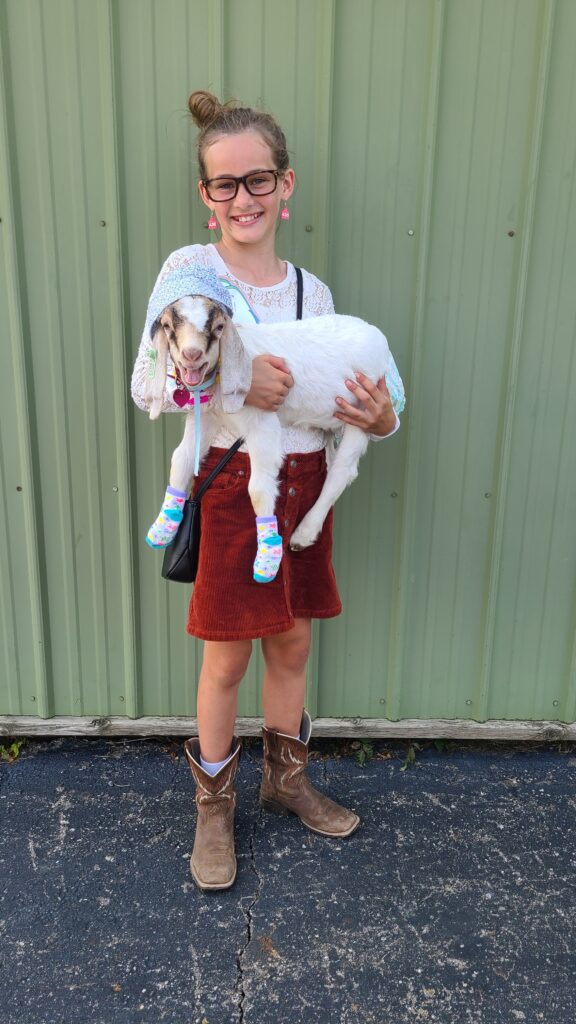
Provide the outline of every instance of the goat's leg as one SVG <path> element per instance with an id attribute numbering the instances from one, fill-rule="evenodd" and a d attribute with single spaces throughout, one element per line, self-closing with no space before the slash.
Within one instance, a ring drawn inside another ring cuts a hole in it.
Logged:
<path id="1" fill-rule="evenodd" d="M 282 461 L 281 429 L 278 417 L 274 414 L 248 410 L 248 414 L 243 416 L 243 432 L 250 458 L 251 470 L 248 491 L 256 515 L 255 526 L 255 558 L 253 566 L 253 579 L 259 583 L 271 582 L 277 575 L 282 559 L 282 540 L 278 533 L 278 526 L 274 510 L 278 487 L 278 474 Z"/>
<path id="2" fill-rule="evenodd" d="M 171 487 L 188 494 L 192 481 L 194 469 L 196 436 L 194 412 L 189 412 L 186 417 L 183 437 L 181 442 L 174 451 L 172 456 L 169 482 Z M 217 427 L 217 418 L 208 410 L 201 415 L 200 462 L 205 457 L 215 435 Z"/>
<path id="3" fill-rule="evenodd" d="M 280 422 L 276 414 L 250 409 L 249 419 L 243 423 L 245 439 L 250 458 L 251 469 L 248 491 L 256 517 L 273 517 L 278 488 L 278 476 L 283 460 Z"/>
<path id="4" fill-rule="evenodd" d="M 194 469 L 196 436 L 194 415 L 190 412 L 186 418 L 183 438 L 180 444 L 175 450 L 172 457 L 169 486 L 165 494 L 160 513 L 148 531 L 146 541 L 151 547 L 160 548 L 168 546 L 174 538 L 182 519 L 185 500 L 189 492 Z M 209 448 L 216 429 L 216 421 L 209 411 L 202 415 L 202 426 L 200 452 L 200 458 L 203 458 Z"/>
<path id="5" fill-rule="evenodd" d="M 358 427 L 346 425 L 339 445 L 332 460 L 321 492 L 315 504 L 304 517 L 292 535 L 289 546 L 294 550 L 299 550 L 310 546 L 315 542 L 321 531 L 326 517 L 330 509 L 345 489 L 357 477 L 359 460 L 366 450 L 369 440 L 367 434 Z"/>

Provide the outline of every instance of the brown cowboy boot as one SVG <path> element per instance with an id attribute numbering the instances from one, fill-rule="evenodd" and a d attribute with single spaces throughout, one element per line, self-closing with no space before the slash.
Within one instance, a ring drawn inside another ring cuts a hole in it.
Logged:
<path id="1" fill-rule="evenodd" d="M 265 810 L 281 813 L 291 812 L 297 815 L 306 827 L 325 836 L 343 838 L 353 833 L 360 823 L 359 817 L 354 813 L 340 806 L 314 788 L 304 774 L 308 758 L 308 744 L 311 732 L 311 718 L 304 710 L 299 740 L 291 738 L 265 728 L 263 730 L 263 774 L 260 795 L 260 803 Z"/>
<path id="2" fill-rule="evenodd" d="M 234 847 L 234 819 L 235 801 L 234 780 L 240 756 L 240 743 L 237 737 L 232 737 L 233 758 L 213 777 L 201 768 L 199 739 L 185 741 L 184 748 L 187 760 L 196 784 L 197 821 L 194 845 L 189 867 L 193 878 L 200 889 L 222 889 L 230 887 L 235 882 L 237 868 Z"/>

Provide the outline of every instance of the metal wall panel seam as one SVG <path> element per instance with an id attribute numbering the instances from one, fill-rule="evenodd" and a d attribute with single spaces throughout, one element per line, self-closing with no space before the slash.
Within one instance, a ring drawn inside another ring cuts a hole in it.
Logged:
<path id="1" fill-rule="evenodd" d="M 391 719 L 399 717 L 404 656 L 404 635 L 410 586 L 409 573 L 411 543 L 416 527 L 418 512 L 416 498 L 418 484 L 416 474 L 419 463 L 419 449 L 425 435 L 421 417 L 418 395 L 425 383 L 421 378 L 420 366 L 424 341 L 425 300 L 429 266 L 432 207 L 435 174 L 437 129 L 446 13 L 444 0 L 436 0 L 431 44 L 430 77 L 424 164 L 422 171 L 423 185 L 420 211 L 416 221 L 420 226 L 420 240 L 416 275 L 413 350 L 409 379 L 409 411 L 406 444 L 406 468 L 404 510 L 399 531 L 399 552 L 395 572 L 398 598 L 391 612 L 389 665 L 387 693 L 387 709 Z"/>
<path id="2" fill-rule="evenodd" d="M 565 208 L 559 201 L 555 214 L 552 235 L 559 240 L 563 237 L 561 257 L 557 263 L 564 269 L 560 274 L 555 259 L 549 258 L 548 267 L 549 275 L 545 292 L 544 313 L 544 322 L 549 325 L 549 335 L 554 353 L 556 339 L 562 336 L 561 321 L 564 311 L 561 294 L 564 276 L 572 280 L 573 264 L 567 256 L 568 243 L 572 241 L 572 226 L 574 221 L 570 214 L 571 209 L 575 208 L 576 188 L 576 178 L 572 174 L 568 201 Z M 564 450 L 573 448 L 573 436 L 570 432 L 567 421 L 569 406 L 567 401 L 562 419 L 561 444 L 557 450 L 558 456 L 551 505 L 557 512 L 563 507 L 563 486 L 567 480 L 573 480 L 573 474 L 562 475 Z M 576 680 L 574 676 L 574 636 L 572 643 L 572 652 L 569 663 L 570 669 L 564 680 L 562 687 L 558 686 L 557 692 L 563 690 L 563 698 L 558 709 L 558 717 L 563 721 L 573 721 L 576 717 Z M 548 605 L 547 596 L 554 582 L 551 572 L 556 534 L 556 516 L 550 520 L 544 565 L 543 600 L 544 606 Z M 540 355 L 538 377 L 544 395 L 553 387 L 553 378 L 558 372 L 548 346 L 542 346 Z M 545 618 L 544 613 L 538 623 L 539 631 L 536 660 L 536 679 L 546 679 L 548 653 L 544 644 Z M 569 148 L 569 153 L 563 151 L 561 165 L 574 167 L 575 146 L 573 136 L 567 131 L 564 138 L 564 146 Z M 537 438 L 537 421 L 535 417 L 532 426 L 529 449 L 531 466 L 538 457 L 538 442 L 542 443 L 542 437 Z M 541 481 L 532 476 L 533 486 L 527 496 L 526 507 L 531 508 L 536 500 Z M 573 346 L 570 350 L 569 368 L 565 381 L 572 379 L 575 355 Z M 575 97 L 576 69 L 573 67 L 570 96 Z M 523 521 L 522 542 L 523 547 L 525 542 Z M 574 119 L 567 118 L 569 122 L 574 123 Z M 545 448 L 549 451 L 547 440 Z"/>
<path id="3" fill-rule="evenodd" d="M 496 495 L 493 536 L 488 581 L 483 649 L 477 687 L 477 704 L 479 718 L 486 717 L 489 700 L 489 687 L 493 661 L 497 603 L 505 519 L 517 386 L 518 372 L 533 233 L 541 156 L 541 149 L 552 49 L 552 41 L 556 10 L 556 0 L 546 0 L 543 24 L 541 54 L 537 77 L 533 130 L 526 178 L 527 188 L 524 208 L 519 218 L 522 231 L 511 337 L 509 368 L 500 457 L 494 488 Z"/>
<path id="4" fill-rule="evenodd" d="M 316 122 L 317 126 L 313 181 L 313 207 L 314 213 L 312 256 L 312 271 L 322 280 L 326 280 L 329 268 L 327 255 L 329 230 L 331 141 L 332 131 L 332 109 L 335 33 L 335 0 L 320 0 L 317 6 L 317 26 L 318 58 L 316 68 Z"/>
<path id="5" fill-rule="evenodd" d="M 87 691 L 103 693 L 104 699 L 90 706 L 107 707 L 110 672 L 105 574 L 103 568 L 102 482 L 99 463 L 100 440 L 99 435 L 98 397 L 92 381 L 96 378 L 94 334 L 95 305 L 91 286 L 94 276 L 90 244 L 91 224 L 89 171 L 90 158 L 86 150 L 85 128 L 90 99 L 84 76 L 87 70 L 86 49 L 91 50 L 92 31 L 88 33 L 80 25 L 82 11 L 70 0 L 61 3 L 62 18 L 58 30 L 59 43 L 67 57 L 61 64 L 62 79 L 60 95 L 66 98 L 67 173 L 70 181 L 67 215 L 69 231 L 69 263 L 64 275 L 75 302 L 79 324 L 91 325 L 87 334 L 93 343 L 88 346 L 80 345 L 74 361 L 76 384 L 74 391 L 82 394 L 81 415 L 71 407 L 71 420 L 77 440 L 82 438 L 82 460 L 78 461 L 79 450 L 71 460 L 76 492 L 83 491 L 78 500 L 81 513 L 76 517 L 78 533 L 85 531 L 86 543 L 82 545 L 89 553 L 85 562 L 77 543 L 75 554 L 80 631 L 78 641 L 81 669 L 78 684 L 78 697 L 73 700 L 73 709 L 85 711 Z M 86 678 L 87 665 L 90 678 L 96 681 L 93 690 Z"/>
<path id="6" fill-rule="evenodd" d="M 138 37 L 136 48 L 131 51 L 139 93 L 140 109 L 146 112 L 145 118 L 139 118 L 134 136 L 141 160 L 141 178 L 138 185 L 141 198 L 140 218 L 143 240 L 140 247 L 148 269 L 146 281 L 152 283 L 166 255 L 161 213 L 162 203 L 160 177 L 161 128 L 157 87 L 157 78 L 161 71 L 156 69 L 154 62 L 158 4 L 149 1 L 137 22 Z M 165 678 L 170 659 L 170 647 L 165 628 L 167 602 L 164 584 L 158 572 L 151 575 L 152 567 L 140 558 L 140 548 L 135 540 L 133 556 L 138 557 L 139 591 L 135 596 L 138 612 L 139 666 L 139 687 L 144 703 L 147 698 L 147 676 L 155 680 Z M 158 423 L 159 428 L 147 453 L 147 471 L 154 493 L 161 493 L 160 488 L 166 486 L 167 452 L 166 433 L 169 426 L 165 416 Z M 117 84 L 117 101 L 128 112 L 132 109 L 131 92 L 122 93 L 122 79 Z M 125 32 L 132 34 L 132 17 L 121 23 L 117 44 L 119 61 Z M 130 246 L 129 220 L 134 214 L 127 208 L 127 239 Z M 140 615 L 143 604 L 151 614 L 148 620 Z M 145 579 L 149 588 L 145 598 L 142 591 Z M 131 186 L 127 177 L 123 184 L 127 191 Z M 153 634 L 155 638 L 148 648 L 146 642 Z M 132 65 L 128 59 L 125 65 L 129 73 Z M 138 310 L 138 323 L 140 328 L 142 310 Z M 122 197 L 125 205 L 129 204 L 127 195 Z M 134 478 L 133 493 L 138 493 Z M 135 168 L 130 164 L 132 175 Z M 136 437 L 139 429 L 135 424 Z M 147 285 L 145 297 L 150 289 Z"/>
<path id="7" fill-rule="evenodd" d="M 430 456 L 431 476 L 430 512 L 432 525 L 426 563 L 426 572 L 419 571 L 420 584 L 424 597 L 423 627 L 419 638 L 423 665 L 433 667 L 438 653 L 437 634 L 451 635 L 443 616 L 449 607 L 448 592 L 457 590 L 459 545 L 456 538 L 460 532 L 461 519 L 457 512 L 459 491 L 462 501 L 463 467 L 456 462 L 451 463 L 450 484 L 454 488 L 452 510 L 458 527 L 451 539 L 451 553 L 444 566 L 442 575 L 447 584 L 442 600 L 438 600 L 438 569 L 437 542 L 442 543 L 443 525 L 440 509 L 447 482 L 442 473 L 447 451 L 442 442 L 443 422 L 441 418 L 434 439 L 434 449 Z M 479 79 L 482 51 L 482 37 L 486 6 L 483 2 L 474 8 L 474 17 L 469 18 L 467 44 L 470 56 L 468 64 L 469 98 L 469 115 L 463 115 L 464 105 L 459 106 L 460 128 L 460 144 L 457 152 L 451 151 L 451 161 L 459 167 L 458 179 L 454 186 L 454 212 L 459 210 L 462 217 L 462 231 L 465 238 L 473 213 L 470 200 L 474 170 L 474 140 L 479 97 Z M 442 345 L 437 403 L 440 409 L 445 409 L 450 391 L 450 374 L 451 366 L 450 339 L 455 338 L 465 301 L 466 263 L 459 238 L 458 214 L 452 216 L 445 229 L 448 248 L 446 259 L 452 299 L 448 305 L 445 321 L 445 339 Z M 454 45 L 450 22 L 451 14 L 447 11 L 445 58 L 443 65 L 450 68 L 454 55 Z M 450 667 L 454 649 L 454 643 L 442 643 L 443 669 L 447 673 Z M 425 701 L 424 693 L 430 688 L 430 677 L 422 673 L 418 681 L 418 707 Z M 442 110 L 440 129 L 450 117 Z M 453 709 L 450 690 L 446 707 Z"/>
<path id="8" fill-rule="evenodd" d="M 316 116 L 319 127 L 318 136 L 320 142 L 315 156 L 313 181 L 314 239 L 312 247 L 312 271 L 325 280 L 328 275 L 328 265 L 327 252 L 330 166 L 331 110 L 334 52 L 334 0 L 323 0 L 317 11 L 317 33 L 321 41 L 318 60 Z M 307 670 L 306 707 L 313 718 L 317 712 L 320 675 L 320 638 L 322 627 L 322 621 L 312 621 L 311 649 Z M 323 33 L 323 27 L 327 27 L 326 38 Z"/>
<path id="9" fill-rule="evenodd" d="M 69 560 L 63 556 L 70 551 L 70 538 L 74 536 L 72 468 L 71 464 L 69 411 L 61 393 L 63 386 L 63 369 L 66 365 L 63 337 L 63 293 L 58 272 L 59 228 L 55 207 L 56 191 L 53 153 L 55 144 L 50 104 L 50 79 L 48 64 L 46 17 L 50 20 L 51 29 L 55 24 L 42 4 L 38 2 L 25 7 L 31 75 L 31 123 L 27 126 L 37 154 L 37 163 L 29 172 L 35 176 L 35 187 L 39 205 L 37 257 L 38 261 L 38 277 L 32 279 L 32 286 L 44 293 L 46 304 L 43 320 L 45 371 L 43 375 L 44 400 L 50 394 L 50 420 L 42 423 L 42 414 L 37 418 L 38 430 L 35 440 L 40 463 L 43 447 L 51 436 L 51 486 L 39 492 L 38 510 L 44 508 L 42 552 L 39 556 L 46 629 L 46 658 L 50 653 L 50 668 L 46 678 L 51 688 L 38 699 L 39 714 L 43 717 L 53 716 L 54 691 L 54 669 L 67 688 L 81 678 L 81 663 L 78 642 L 80 631 L 78 608 L 78 587 L 74 549 Z M 58 589 L 58 610 L 50 599 L 51 589 Z M 56 615 L 59 631 L 56 636 L 54 629 Z M 59 575 L 54 577 L 53 568 L 56 564 Z M 55 548 L 61 553 L 58 560 Z"/>
<path id="10" fill-rule="evenodd" d="M 330 171 L 335 28 L 334 0 L 322 0 L 317 9 L 317 37 L 320 41 L 316 83 L 317 88 L 316 111 L 318 148 L 315 153 L 314 166 L 312 207 L 314 214 L 312 256 L 312 271 L 324 281 L 329 275 L 328 247 L 330 186 Z M 313 718 L 317 712 L 321 668 L 320 659 L 320 641 L 322 622 L 318 620 L 312 622 L 312 642 L 307 671 L 306 707 Z"/>
<path id="11" fill-rule="evenodd" d="M 51 410 L 60 408 L 61 416 L 38 418 L 37 446 L 40 460 L 48 433 L 52 430 L 54 465 L 50 472 L 52 478 L 50 487 L 45 485 L 41 494 L 44 513 L 42 541 L 52 557 L 46 556 L 45 600 L 48 606 L 49 638 L 51 657 L 51 683 L 50 702 L 54 706 L 56 685 L 66 687 L 69 695 L 82 676 L 81 653 L 78 641 L 80 630 L 78 593 L 79 589 L 76 550 L 70 546 L 70 538 L 74 536 L 74 494 L 70 439 L 71 435 L 70 412 L 66 392 L 66 361 L 64 347 L 64 301 L 61 253 L 63 249 L 62 237 L 66 229 L 60 222 L 57 207 L 58 182 L 55 167 L 55 155 L 58 149 L 55 125 L 57 115 L 52 104 L 49 34 L 56 31 L 56 16 L 38 0 L 26 8 L 31 60 L 30 65 L 37 77 L 32 79 L 34 125 L 31 132 L 40 159 L 34 170 L 41 214 L 38 220 L 39 248 L 42 258 L 37 278 L 45 289 L 46 311 L 47 394 L 51 396 Z M 62 592 L 57 614 L 51 596 L 59 581 Z M 53 708 L 40 713 L 51 718 Z M 59 580 L 53 571 L 56 564 L 61 575 Z M 58 15 L 62 17 L 63 5 L 60 1 Z M 67 671 L 63 676 L 61 667 L 65 662 Z M 54 551 L 57 545 L 60 553 L 60 560 Z"/>
<path id="12" fill-rule="evenodd" d="M 390 237 L 395 239 L 399 237 L 402 230 L 398 224 L 402 216 L 401 174 L 394 174 L 392 188 L 382 189 L 380 216 L 384 225 L 386 221 L 386 206 L 389 202 L 390 213 L 389 230 Z M 385 130 L 384 134 L 390 138 L 393 151 L 399 154 L 403 152 L 403 133 L 410 120 L 410 115 L 406 116 L 405 112 L 410 103 L 409 91 L 401 88 L 397 111 L 390 118 L 390 134 Z M 401 11 L 401 29 L 397 29 L 399 63 L 401 68 L 399 78 L 405 73 L 411 62 L 409 51 L 409 5 L 405 4 Z M 390 297 L 393 287 L 391 283 L 392 270 L 391 266 L 388 275 L 381 278 L 381 295 L 377 306 L 378 314 L 377 323 L 385 324 L 388 317 L 389 305 L 385 302 L 386 292 Z M 361 280 L 362 285 L 360 293 L 362 301 L 370 302 L 370 296 L 372 289 L 369 270 L 363 266 Z M 380 261 L 383 268 L 390 256 L 386 236 L 386 231 L 382 230 L 380 240 Z M 374 189 L 366 190 L 365 199 Z M 367 168 L 371 161 L 368 155 L 366 161 Z M 373 52 L 369 58 L 373 62 Z M 376 40 L 375 30 L 372 37 Z M 394 76 L 394 67 L 390 69 Z M 363 224 L 365 214 L 363 209 Z"/>
<path id="13" fill-rule="evenodd" d="M 366 298 L 366 287 L 371 288 L 371 273 L 365 283 L 364 278 L 366 271 L 366 229 L 370 230 L 373 213 L 372 199 L 369 180 L 370 165 L 369 161 L 371 121 L 374 97 L 372 86 L 374 81 L 374 46 L 372 42 L 375 31 L 375 0 L 371 0 L 369 13 L 366 10 L 366 24 L 371 45 L 366 56 L 364 74 L 369 88 L 363 115 L 363 135 L 366 155 L 363 165 L 357 213 L 358 222 L 360 229 L 356 237 L 356 256 L 353 260 L 353 277 L 351 274 L 351 293 L 362 309 Z"/>
<path id="14" fill-rule="evenodd" d="M 132 506 L 132 490 L 130 473 L 128 403 L 130 395 L 122 326 L 125 322 L 124 309 L 120 225 L 120 198 L 116 112 L 116 96 L 112 0 L 101 0 L 98 12 L 100 32 L 99 46 L 101 56 L 102 136 L 107 142 L 103 155 L 104 178 L 108 211 L 105 218 L 108 226 L 109 288 L 112 322 L 118 325 L 116 343 L 113 347 L 113 400 L 116 423 L 120 426 L 117 444 L 119 523 L 121 562 L 121 601 L 124 626 L 124 675 L 127 712 L 134 717 L 138 717 L 136 622 L 133 567 L 134 563 L 131 510 Z"/>
<path id="15" fill-rule="evenodd" d="M 225 86 L 224 63 L 225 30 L 224 9 L 224 0 L 208 0 L 208 24 L 209 28 L 208 49 L 208 57 L 209 79 L 208 88 L 223 102 L 225 98 L 224 93 Z"/>
<path id="16" fill-rule="evenodd" d="M 503 168 L 507 151 L 505 132 L 509 118 L 511 85 L 514 67 L 510 59 L 509 38 L 515 35 L 518 12 L 511 5 L 500 18 L 500 37 L 497 45 L 490 50 L 492 77 L 496 85 L 496 92 L 502 99 L 498 106 L 503 115 L 491 117 L 490 135 L 486 150 L 493 173 L 485 175 L 489 190 L 486 195 L 480 247 L 481 255 L 477 271 L 477 287 L 473 303 L 469 303 L 472 342 L 469 366 L 470 377 L 466 381 L 465 390 L 472 396 L 461 422 L 467 465 L 475 427 L 473 395 L 477 387 L 475 381 L 478 365 L 481 361 L 482 333 L 485 328 L 482 311 L 489 308 L 494 279 L 498 272 L 497 247 L 499 243 L 496 212 L 502 207 L 500 202 L 503 185 Z M 464 530 L 460 527 L 454 539 L 455 555 L 454 583 L 450 617 L 450 636 L 460 637 L 462 623 L 457 620 L 466 602 L 458 581 L 467 579 L 461 566 L 467 555 Z M 479 78 L 482 66 L 481 53 L 484 44 L 478 40 L 478 63 L 475 70 L 474 110 L 470 143 L 466 148 L 470 155 L 470 168 L 467 184 L 468 189 L 474 170 L 475 123 L 482 104 L 479 94 Z M 450 645 L 447 659 L 449 679 L 458 679 L 459 646 L 456 640 Z M 462 525 L 466 519 L 467 483 L 463 476 L 455 521 Z M 474 215 L 467 196 L 464 235 L 469 237 L 468 217 Z M 486 9 L 483 7 L 479 35 L 483 37 Z M 451 279 L 457 282 L 456 292 L 461 289 L 456 269 Z M 478 606 L 483 612 L 485 608 L 484 589 Z M 485 708 L 480 701 L 480 717 L 485 717 Z M 482 640 L 481 624 L 477 635 Z M 508 19 L 511 26 L 509 34 L 506 25 Z M 472 674 L 467 686 L 473 684 Z M 457 259 L 463 259 L 460 252 Z"/>
<path id="17" fill-rule="evenodd" d="M 30 596 L 31 620 L 30 626 L 35 672 L 34 685 L 41 715 L 47 710 L 49 704 L 45 654 L 45 627 L 41 597 L 41 581 L 38 534 L 35 511 L 37 507 L 32 462 L 32 442 L 29 425 L 28 411 L 30 404 L 25 367 L 23 326 L 20 299 L 21 292 L 18 271 L 17 247 L 14 220 L 14 201 L 8 155 L 10 151 L 6 105 L 6 70 L 3 33 L 0 31 L 0 209 L 2 213 L 2 238 L 7 274 L 6 282 L 8 301 L 8 326 L 15 376 L 15 401 L 17 412 L 16 431 L 22 456 L 21 476 L 24 495 L 23 510 L 25 534 L 27 539 L 25 557 Z"/>
<path id="18" fill-rule="evenodd" d="M 0 546 L 0 634 L 3 680 L 0 689 L 7 688 L 7 703 L 1 707 L 6 714 L 15 713 L 22 704 L 20 657 L 18 643 L 16 597 L 14 591 L 14 575 L 12 568 L 10 554 L 14 547 L 9 525 L 10 517 L 8 497 L 8 467 L 4 467 L 4 448 L 2 444 L 2 419 L 0 416 L 0 506 L 4 514 L 5 529 L 1 531 Z M 18 278 L 15 269 L 15 240 L 11 229 L 13 216 L 13 199 L 9 194 L 7 169 L 8 137 L 5 110 L 6 105 L 5 94 L 4 66 L 2 58 L 2 26 L 0 22 L 0 143 L 0 223 L 5 222 L 1 230 L 0 250 L 0 280 L 6 281 L 6 303 L 13 305 L 10 300 L 19 296 L 17 286 L 10 287 L 8 279 Z M 20 341 L 22 337 L 22 324 L 19 316 L 14 317 L 15 323 L 12 328 L 10 312 L 6 319 L 11 338 L 16 332 Z M 14 376 L 13 372 L 8 383 L 9 387 Z M 5 409 L 4 417 L 11 410 Z M 6 182 L 6 187 L 2 188 L 2 182 Z M 0 301 L 4 295 L 0 290 Z"/>
<path id="19" fill-rule="evenodd" d="M 568 673 L 563 688 L 563 699 L 561 703 L 564 712 L 558 712 L 563 722 L 576 722 L 576 619 L 573 615 L 572 621 L 574 625 Z M 564 411 L 561 434 L 562 440 L 557 469 L 553 505 L 556 510 L 562 507 L 561 484 L 562 449 L 573 449 L 573 436 L 567 428 L 567 418 L 570 404 L 567 402 Z M 572 218 L 561 216 L 559 208 L 556 217 L 555 227 L 565 230 L 562 258 L 560 262 L 564 272 L 568 277 L 571 273 L 570 263 L 565 257 L 571 230 Z M 554 312 L 554 329 L 551 333 L 552 338 L 556 337 L 556 327 L 561 307 L 560 295 L 563 280 L 557 279 L 557 289 L 552 305 Z M 554 527 L 554 522 L 550 534 L 547 563 L 545 594 L 548 588 Z M 568 213 L 574 205 L 576 189 L 576 178 L 572 176 L 570 184 L 570 197 L 567 204 Z M 566 143 L 570 139 L 571 151 L 564 163 L 565 166 L 574 166 L 574 143 L 567 132 Z M 573 346 L 570 353 L 568 380 L 572 378 L 576 354 Z M 570 94 L 574 104 L 576 100 L 576 91 L 574 87 L 576 80 L 576 73 L 573 68 Z M 544 673 L 547 666 L 539 651 L 539 665 Z M 567 478 L 573 481 L 573 475 Z M 548 295 L 548 305 L 551 299 Z"/>
<path id="20" fill-rule="evenodd" d="M 151 123 L 154 127 L 154 142 L 151 162 L 154 170 L 153 195 L 151 202 L 154 213 L 153 220 L 156 238 L 158 257 L 155 261 L 157 268 L 164 257 L 162 241 L 163 235 L 160 150 L 161 126 L 159 116 L 158 78 L 161 73 L 159 69 L 150 76 L 145 54 L 143 51 L 140 57 L 143 72 L 148 79 L 147 86 L 150 96 Z M 156 51 L 155 42 L 157 35 L 156 27 L 160 14 L 157 3 L 152 0 L 149 10 L 149 18 L 146 26 L 149 30 L 149 36 L 146 42 L 150 48 L 148 59 L 152 62 Z M 163 423 L 163 434 L 166 427 Z"/>
<path id="21" fill-rule="evenodd" d="M 571 722 L 576 721 L 576 626 L 573 637 L 573 643 L 570 662 L 570 667 L 566 690 L 568 696 L 565 703 L 565 709 L 564 720 Z"/>
<path id="22" fill-rule="evenodd" d="M 22 693 L 21 684 L 24 676 L 20 666 L 20 657 L 17 626 L 18 615 L 14 589 L 14 575 L 11 564 L 10 551 L 14 549 L 8 529 L 0 534 L 0 569 L 2 584 L 0 588 L 0 646 L 1 660 L 0 671 L 2 675 L 0 682 L 0 710 L 8 714 L 18 713 L 22 706 Z M 4 513 L 5 522 L 9 523 L 9 514 L 7 500 L 8 481 L 4 466 L 2 445 L 0 444 L 0 517 Z M 2 692 L 5 688 L 6 698 L 5 704 Z"/>

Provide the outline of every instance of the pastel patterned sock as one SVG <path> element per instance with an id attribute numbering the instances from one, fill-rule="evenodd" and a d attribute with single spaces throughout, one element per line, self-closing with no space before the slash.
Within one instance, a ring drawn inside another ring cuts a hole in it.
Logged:
<path id="1" fill-rule="evenodd" d="M 174 538 L 183 517 L 183 510 L 186 498 L 186 494 L 168 486 L 159 515 L 148 531 L 146 539 L 147 544 L 154 548 L 162 548 L 168 546 Z"/>
<path id="2" fill-rule="evenodd" d="M 257 517 L 256 521 L 258 546 L 253 568 L 253 577 L 256 582 L 269 583 L 276 577 L 282 557 L 282 540 L 278 533 L 277 521 L 276 516 L 270 517 Z"/>

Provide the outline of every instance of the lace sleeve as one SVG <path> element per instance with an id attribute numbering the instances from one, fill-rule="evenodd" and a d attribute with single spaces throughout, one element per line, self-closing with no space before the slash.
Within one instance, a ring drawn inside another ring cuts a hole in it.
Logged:
<path id="1" fill-rule="evenodd" d="M 145 326 L 141 339 L 131 379 L 131 394 L 134 402 L 142 411 L 149 412 L 152 398 L 152 386 L 154 378 L 156 362 L 156 351 L 151 344 L 151 340 Z M 191 245 L 170 254 L 161 269 L 154 287 L 158 285 L 172 270 L 187 265 L 196 264 L 204 267 L 209 265 L 203 245 Z M 175 386 L 174 378 L 168 375 L 162 411 L 177 413 L 183 411 L 172 401 L 172 396 Z M 173 364 L 168 357 L 168 374 L 173 373 Z"/>
<path id="2" fill-rule="evenodd" d="M 303 316 L 306 317 L 327 315 L 335 312 L 333 299 L 330 290 L 325 284 L 312 274 L 304 270 L 303 272 L 304 280 L 304 307 Z"/>

